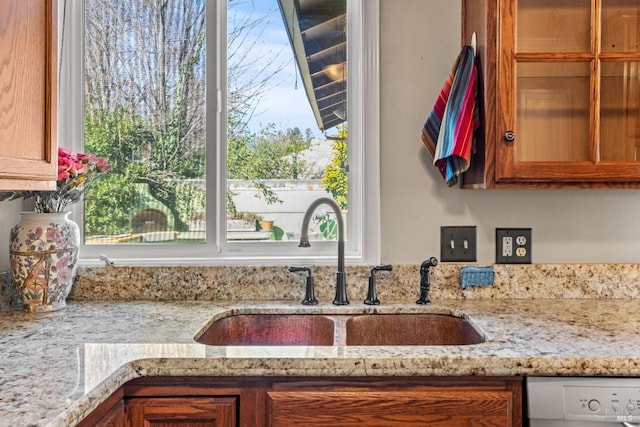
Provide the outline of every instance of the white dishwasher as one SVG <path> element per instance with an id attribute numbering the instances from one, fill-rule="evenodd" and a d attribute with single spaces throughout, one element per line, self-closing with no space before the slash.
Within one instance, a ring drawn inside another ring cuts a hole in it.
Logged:
<path id="1" fill-rule="evenodd" d="M 530 427 L 610 427 L 615 426 L 640 427 L 640 379 L 632 378 L 588 377 L 526 377 L 527 416 Z"/>

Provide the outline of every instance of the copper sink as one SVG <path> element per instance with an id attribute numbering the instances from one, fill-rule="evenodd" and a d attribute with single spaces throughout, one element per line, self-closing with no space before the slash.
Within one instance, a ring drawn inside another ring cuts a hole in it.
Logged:
<path id="1" fill-rule="evenodd" d="M 444 314 L 424 313 L 415 314 L 351 314 L 347 315 L 311 314 L 244 314 L 234 315 L 217 320 L 197 337 L 196 341 L 203 344 L 225 346 L 267 345 L 350 346 L 410 346 L 465 345 L 483 343 L 485 338 L 464 318 Z"/>
<path id="2" fill-rule="evenodd" d="M 334 322 L 330 318 L 320 315 L 282 314 L 243 314 L 223 318 L 212 324 L 196 341 L 203 344 L 214 345 L 303 345 L 332 346 L 334 342 Z"/>
<path id="3" fill-rule="evenodd" d="M 482 343 L 486 340 L 466 319 L 450 315 L 436 314 L 389 314 L 359 315 L 350 317 L 346 322 L 346 345 L 357 346 L 422 346 L 445 345 L 465 345 Z"/>

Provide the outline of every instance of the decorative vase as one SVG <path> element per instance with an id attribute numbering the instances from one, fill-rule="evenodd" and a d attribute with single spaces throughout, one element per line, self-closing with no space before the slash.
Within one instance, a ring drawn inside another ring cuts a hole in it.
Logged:
<path id="1" fill-rule="evenodd" d="M 80 239 L 79 227 L 76 223 L 68 218 L 70 212 L 53 213 L 22 212 L 22 222 L 18 224 L 12 229 L 10 237 L 10 261 L 13 281 L 24 305 L 24 310 L 28 312 L 48 312 L 62 309 L 66 307 L 66 299 L 70 292 L 75 276 L 77 268 L 78 250 Z"/>

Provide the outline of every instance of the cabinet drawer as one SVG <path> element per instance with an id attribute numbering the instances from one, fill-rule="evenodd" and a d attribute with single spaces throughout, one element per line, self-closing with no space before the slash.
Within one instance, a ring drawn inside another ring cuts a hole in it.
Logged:
<path id="1" fill-rule="evenodd" d="M 233 397 L 180 397 L 170 398 L 163 397 L 159 398 L 130 398 L 125 401 L 126 426 L 166 427 L 177 425 L 195 427 L 236 427 L 237 398 Z"/>
<path id="2" fill-rule="evenodd" d="M 365 425 L 370 427 L 397 426 L 436 426 L 447 427 L 480 425 L 505 426 L 512 426 L 513 394 L 507 391 L 448 391 L 444 390 L 424 391 L 300 391 L 268 391 L 269 427 L 303 426 L 344 427 Z"/>

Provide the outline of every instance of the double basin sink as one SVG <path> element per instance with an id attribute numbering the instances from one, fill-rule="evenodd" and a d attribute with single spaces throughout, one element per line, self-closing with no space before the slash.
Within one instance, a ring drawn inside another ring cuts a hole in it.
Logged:
<path id="1" fill-rule="evenodd" d="M 196 341 L 203 344 L 221 346 L 253 346 L 268 345 L 272 346 L 291 345 L 318 346 L 420 346 L 447 345 L 467 345 L 485 342 L 484 336 L 467 319 L 448 314 L 421 313 L 385 314 L 237 314 L 217 320 L 196 336 Z"/>

